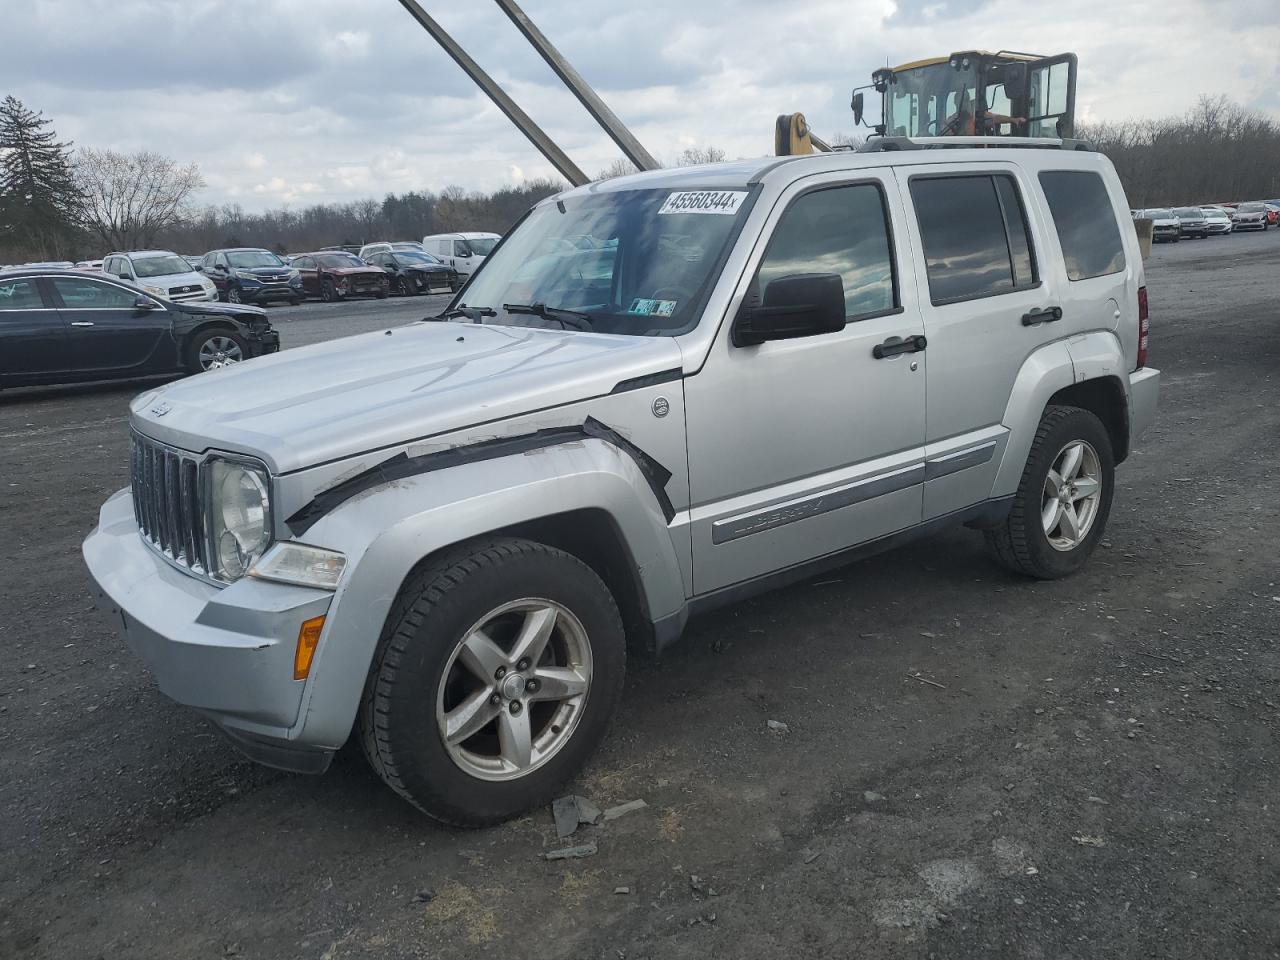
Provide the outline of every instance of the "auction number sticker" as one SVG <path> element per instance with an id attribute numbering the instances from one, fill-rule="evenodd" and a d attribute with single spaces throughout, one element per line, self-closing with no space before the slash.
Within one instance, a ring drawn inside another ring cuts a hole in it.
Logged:
<path id="1" fill-rule="evenodd" d="M 732 215 L 736 213 L 747 195 L 746 191 L 691 191 L 670 193 L 658 214 L 672 214 L 687 213 Z"/>

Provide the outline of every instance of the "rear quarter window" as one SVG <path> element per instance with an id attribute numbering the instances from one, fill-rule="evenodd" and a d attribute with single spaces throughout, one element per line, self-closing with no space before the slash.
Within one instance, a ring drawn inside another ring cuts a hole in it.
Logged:
<path id="1" fill-rule="evenodd" d="M 1091 171 L 1043 171 L 1038 176 L 1047 200 L 1063 253 L 1067 276 L 1072 282 L 1116 273 L 1124 270 L 1125 258 L 1121 236 L 1107 188 L 1101 176 Z"/>

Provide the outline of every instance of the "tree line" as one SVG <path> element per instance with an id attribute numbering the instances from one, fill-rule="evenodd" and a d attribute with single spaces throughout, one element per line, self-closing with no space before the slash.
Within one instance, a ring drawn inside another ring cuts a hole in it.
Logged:
<path id="1" fill-rule="evenodd" d="M 432 233 L 472 229 L 505 233 L 534 203 L 564 188 L 559 181 L 538 178 L 483 194 L 452 186 L 345 202 L 247 212 L 238 204 L 198 206 L 193 200 L 204 184 L 199 168 L 149 151 L 129 153 L 81 147 L 58 140 L 50 120 L 9 95 L 0 104 L 0 263 L 97 258 L 109 250 L 158 247 L 196 254 L 222 246 L 259 246 L 286 253 L 381 239 L 417 239 Z M 1204 97 L 1183 116 L 1089 125 L 1079 133 L 1114 162 L 1133 208 L 1280 197 L 1280 122 L 1221 97 Z M 684 150 L 673 162 L 683 165 L 724 160 L 724 151 L 710 146 Z M 597 174 L 601 180 L 635 170 L 621 159 Z"/>

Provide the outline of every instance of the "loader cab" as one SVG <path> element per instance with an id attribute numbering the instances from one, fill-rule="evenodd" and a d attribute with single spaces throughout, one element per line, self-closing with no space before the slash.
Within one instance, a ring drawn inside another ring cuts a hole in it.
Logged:
<path id="1" fill-rule="evenodd" d="M 871 87 L 882 96 L 882 122 L 874 128 L 880 135 L 913 137 L 960 136 L 996 136 L 1069 138 L 1074 136 L 1074 109 L 1077 63 L 1074 53 L 1047 57 L 1019 53 L 968 51 L 879 70 L 873 74 Z M 853 103 L 855 119 L 862 122 L 862 95 L 855 89 Z"/>

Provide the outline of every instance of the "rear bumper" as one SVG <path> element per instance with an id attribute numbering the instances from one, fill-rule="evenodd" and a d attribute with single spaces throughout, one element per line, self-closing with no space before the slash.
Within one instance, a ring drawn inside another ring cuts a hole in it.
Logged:
<path id="1" fill-rule="evenodd" d="M 1129 377 L 1130 444 L 1152 425 L 1155 421 L 1159 392 L 1160 371 L 1153 368 L 1145 368 L 1132 372 Z"/>
<path id="2" fill-rule="evenodd" d="M 245 579 L 226 587 L 210 584 L 174 568 L 141 540 L 134 520 L 130 491 L 124 488 L 107 501 L 101 509 L 99 524 L 83 543 L 83 556 L 97 588 L 97 601 L 135 654 L 145 662 L 165 696 L 208 717 L 251 758 L 279 768 L 316 773 L 326 768 L 334 750 L 289 739 L 298 717 L 306 682 L 293 680 L 293 660 L 299 628 L 306 619 L 328 614 L 333 595 L 325 591 Z"/>

